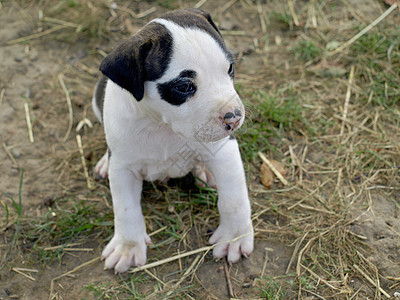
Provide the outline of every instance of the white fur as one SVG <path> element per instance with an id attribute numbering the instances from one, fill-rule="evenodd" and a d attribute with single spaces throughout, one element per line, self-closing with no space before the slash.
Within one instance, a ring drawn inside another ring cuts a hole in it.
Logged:
<path id="1" fill-rule="evenodd" d="M 139 102 L 128 92 L 109 80 L 106 86 L 103 118 L 107 144 L 112 153 L 109 162 L 107 153 L 99 162 L 95 170 L 104 177 L 107 164 L 114 209 L 115 225 L 115 235 L 102 253 L 107 269 L 114 268 L 116 272 L 126 272 L 130 266 L 140 266 L 146 263 L 146 245 L 151 242 L 146 232 L 140 203 L 143 180 L 164 180 L 168 178 L 184 176 L 192 170 L 201 179 L 211 185 L 216 185 L 219 197 L 218 206 L 220 217 L 220 225 L 210 239 L 210 243 L 217 244 L 214 250 L 214 257 L 219 258 L 227 255 L 229 262 L 237 262 L 241 255 L 247 256 L 253 251 L 253 233 L 249 200 L 244 172 L 237 141 L 228 137 L 231 133 L 226 130 L 220 119 L 226 111 L 237 107 L 241 109 L 243 115 L 240 126 L 244 118 L 244 108 L 234 88 L 232 80 L 227 73 L 230 63 L 221 48 L 211 36 L 200 30 L 181 27 L 167 20 L 158 19 L 154 21 L 163 25 L 171 32 L 174 42 L 173 55 L 168 68 L 164 75 L 155 82 L 146 82 L 144 98 Z M 190 100 L 179 106 L 172 105 L 161 99 L 155 84 L 166 82 L 178 76 L 181 71 L 186 69 L 196 71 L 197 92 Z"/>

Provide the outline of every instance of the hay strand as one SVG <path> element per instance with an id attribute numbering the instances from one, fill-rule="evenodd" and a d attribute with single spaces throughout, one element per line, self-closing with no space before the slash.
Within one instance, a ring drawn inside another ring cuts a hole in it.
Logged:
<path id="1" fill-rule="evenodd" d="M 342 51 L 349 46 L 374 27 L 387 17 L 389 15 L 398 7 L 398 6 L 397 2 L 389 8 L 380 16 L 366 27 L 363 29 L 349 40 L 333 51 L 327 54 L 328 57 L 336 54 Z"/>
<path id="2" fill-rule="evenodd" d="M 353 266 L 364 278 L 378 289 L 386 298 L 390 299 L 391 297 L 388 293 L 379 286 L 379 284 L 370 278 L 357 264 L 354 264 Z"/>
<path id="3" fill-rule="evenodd" d="M 31 143 L 34 143 L 34 138 L 33 133 L 31 120 L 30 115 L 29 106 L 27 102 L 25 102 L 24 105 L 25 111 L 25 115 L 28 131 L 29 139 Z"/>
<path id="4" fill-rule="evenodd" d="M 85 158 L 83 149 L 81 136 L 78 134 L 76 137 L 77 142 L 81 159 L 83 169 L 87 184 L 88 189 L 93 189 L 93 188 L 88 172 L 86 164 L 86 160 Z"/>
<path id="5" fill-rule="evenodd" d="M 264 34 L 267 32 L 267 26 L 265 20 L 264 13 L 261 2 L 258 0 L 257 3 L 257 10 L 259 17 L 261 29 Z"/>
<path id="6" fill-rule="evenodd" d="M 13 271 L 27 278 L 32 281 L 36 281 L 36 279 L 30 275 L 23 272 L 24 271 L 28 271 L 29 273 L 28 269 L 17 268 L 13 267 L 12 270 Z M 36 271 L 37 273 L 37 270 Z"/>
<path id="7" fill-rule="evenodd" d="M 204 247 L 191 251 L 167 258 L 162 260 L 147 264 L 141 267 L 136 267 L 129 271 L 129 273 L 135 273 L 147 269 L 159 266 L 179 259 L 199 253 L 203 252 L 207 253 L 215 247 L 215 244 L 211 246 Z"/>
<path id="8" fill-rule="evenodd" d="M 199 8 L 205 4 L 208 0 L 201 0 L 195 4 L 194 7 L 195 8 Z"/>
<path id="9" fill-rule="evenodd" d="M 11 45 L 27 41 L 39 38 L 54 32 L 65 28 L 68 26 L 63 25 L 59 25 L 39 33 L 30 35 L 16 39 L 8 41 L 6 44 L 9 45 Z"/>
<path id="10" fill-rule="evenodd" d="M 1 106 L 2 105 L 6 90 L 7 89 L 3 88 L 0 93 L 0 108 Z"/>
<path id="11" fill-rule="evenodd" d="M 229 1 L 221 8 L 221 12 L 224 12 L 230 8 L 237 0 L 231 0 Z"/>
<path id="12" fill-rule="evenodd" d="M 15 159 L 11 152 L 9 150 L 5 143 L 3 141 L 2 145 L 6 153 L 9 157 L 14 165 L 14 166 L 19 167 L 18 163 Z"/>
<path id="13" fill-rule="evenodd" d="M 233 288 L 229 272 L 229 266 L 228 268 L 227 258 L 225 258 L 224 261 L 224 271 L 227 283 L 229 295 L 230 298 L 235 298 L 236 296 L 234 291 Z"/>
<path id="14" fill-rule="evenodd" d="M 295 25 L 295 26 L 299 26 L 300 25 L 297 15 L 295 11 L 293 2 L 292 0 L 288 0 L 288 4 L 291 15 L 292 15 L 293 21 Z"/>
<path id="15" fill-rule="evenodd" d="M 265 162 L 272 171 L 279 179 L 285 186 L 288 185 L 289 185 L 289 183 L 283 176 L 273 165 L 266 157 L 263 153 L 259 152 L 258 153 L 259 157 L 261 158 L 263 162 Z"/>
<path id="16" fill-rule="evenodd" d="M 354 66 L 355 65 L 351 66 L 350 75 L 349 74 L 348 85 L 345 100 L 344 105 L 342 119 L 342 125 L 340 131 L 340 135 L 343 135 L 347 118 L 349 102 L 350 102 L 351 92 L 351 87 L 353 83 L 354 73 Z"/>
<path id="17" fill-rule="evenodd" d="M 67 100 L 68 112 L 68 117 L 69 123 L 67 131 L 63 139 L 64 144 L 65 143 L 72 129 L 73 123 L 73 112 L 72 105 L 68 89 L 67 88 L 63 79 L 63 74 L 59 74 L 58 76 L 59 82 L 65 94 L 66 102 Z"/>
<path id="18" fill-rule="evenodd" d="M 183 275 L 175 285 L 171 288 L 167 294 L 167 296 L 170 296 L 183 281 L 194 269 L 196 265 L 202 256 L 203 255 L 198 255 L 193 261 L 189 268 L 187 269 Z"/>

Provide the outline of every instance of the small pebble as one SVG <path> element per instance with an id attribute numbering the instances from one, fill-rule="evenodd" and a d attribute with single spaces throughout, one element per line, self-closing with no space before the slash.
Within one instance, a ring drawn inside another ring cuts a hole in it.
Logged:
<path id="1" fill-rule="evenodd" d="M 13 156 L 13 157 L 17 159 L 21 157 L 21 153 L 18 149 L 14 148 L 13 147 L 10 151 Z"/>
<path id="2" fill-rule="evenodd" d="M 52 197 L 48 196 L 44 198 L 43 203 L 45 207 L 51 207 L 54 203 L 54 199 Z"/>

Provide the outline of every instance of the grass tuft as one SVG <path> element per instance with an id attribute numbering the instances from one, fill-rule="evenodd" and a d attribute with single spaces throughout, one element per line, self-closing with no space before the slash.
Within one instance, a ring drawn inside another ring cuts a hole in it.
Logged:
<path id="1" fill-rule="evenodd" d="M 141 274 L 130 274 L 128 278 L 124 279 L 120 274 L 119 281 L 113 283 L 109 282 L 105 283 L 92 283 L 83 287 L 90 292 L 98 299 L 114 299 L 127 298 L 142 299 L 146 299 L 145 295 L 140 293 L 137 288 L 136 285 L 144 282 L 148 280 L 148 276 L 144 276 Z"/>
<path id="2" fill-rule="evenodd" d="M 19 236 L 21 228 L 22 208 L 22 191 L 23 179 L 24 169 L 22 168 L 21 170 L 19 186 L 18 191 L 18 204 L 11 195 L 7 195 L 7 197 L 11 200 L 14 207 L 17 213 L 17 217 L 14 223 L 15 225 L 15 230 L 11 244 L 11 249 L 13 249 Z M 9 210 L 7 204 L 5 204 L 6 216 L 6 224 L 8 227 L 9 214 Z"/>
<path id="3" fill-rule="evenodd" d="M 61 199 L 56 202 L 56 207 L 49 210 L 44 216 L 42 220 L 32 220 L 29 225 L 29 229 L 25 227 L 25 232 L 22 237 L 31 244 L 30 249 L 36 254 L 32 257 L 36 261 L 48 264 L 56 260 L 60 263 L 65 253 L 63 250 L 71 244 L 77 243 L 81 243 L 90 237 L 94 240 L 97 238 L 108 238 L 112 235 L 113 221 L 111 212 L 105 213 L 99 213 L 95 204 L 82 201 L 67 199 Z M 55 246 L 61 246 L 57 249 L 46 250 L 47 247 L 53 247 Z"/>
<path id="4" fill-rule="evenodd" d="M 295 57 L 300 60 L 304 62 L 310 61 L 317 58 L 321 56 L 321 50 L 316 45 L 313 41 L 304 40 L 300 40 L 296 45 L 290 48 L 291 52 L 294 53 Z"/>
<path id="5" fill-rule="evenodd" d="M 265 281 L 264 286 L 259 288 L 260 292 L 261 290 L 261 295 L 262 299 L 269 300 L 280 300 L 287 299 L 287 295 L 282 289 L 282 285 L 278 282 L 275 281 L 274 278 L 270 277 L 266 277 L 259 280 Z"/>

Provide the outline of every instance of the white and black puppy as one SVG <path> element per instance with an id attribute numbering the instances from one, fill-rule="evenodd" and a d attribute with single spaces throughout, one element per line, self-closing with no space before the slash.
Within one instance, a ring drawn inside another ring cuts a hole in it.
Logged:
<path id="1" fill-rule="evenodd" d="M 251 220 L 251 212 L 244 170 L 236 140 L 231 133 L 241 126 L 244 120 L 245 110 L 233 86 L 234 70 L 232 56 L 226 47 L 219 31 L 208 13 L 194 8 L 170 12 L 150 22 L 137 33 L 122 43 L 103 60 L 100 69 L 104 76 L 98 81 L 93 99 L 94 112 L 104 126 L 108 151 L 95 166 L 95 171 L 104 177 L 109 177 L 114 210 L 115 228 L 114 236 L 102 253 L 107 269 L 115 268 L 115 272 L 126 272 L 130 266 L 140 266 L 146 263 L 146 247 L 151 241 L 147 234 L 140 204 L 143 180 L 164 180 L 174 177 L 181 177 L 192 171 L 196 177 L 218 190 L 218 207 L 220 215 L 220 224 L 210 239 L 210 243 L 217 244 L 212 252 L 216 258 L 227 256 L 230 263 L 238 261 L 242 255 L 247 257 L 253 250 L 254 235 Z"/>

